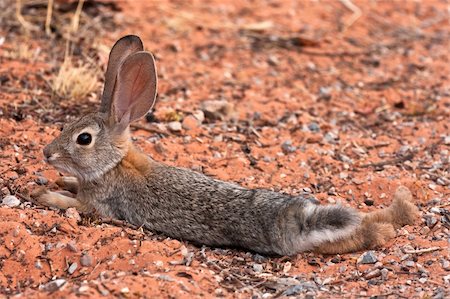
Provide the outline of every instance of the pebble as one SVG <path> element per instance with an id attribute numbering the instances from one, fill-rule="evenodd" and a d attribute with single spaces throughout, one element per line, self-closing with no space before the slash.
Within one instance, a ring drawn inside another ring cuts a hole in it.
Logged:
<path id="1" fill-rule="evenodd" d="M 381 274 L 382 278 L 386 280 L 387 279 L 389 274 L 389 270 L 385 268 L 384 268 L 380 270 L 381 272 Z"/>
<path id="2" fill-rule="evenodd" d="M 15 196 L 11 195 L 8 195 L 4 197 L 2 201 L 2 204 L 7 206 L 10 207 L 16 207 L 20 205 L 21 201 Z"/>
<path id="3" fill-rule="evenodd" d="M 447 260 L 442 260 L 441 263 L 443 269 L 447 271 L 450 271 L 450 262 Z"/>
<path id="4" fill-rule="evenodd" d="M 338 138 L 339 137 L 335 134 L 331 132 L 329 132 L 325 134 L 324 139 L 327 142 L 333 144 L 335 144 Z"/>
<path id="5" fill-rule="evenodd" d="M 72 219 L 76 220 L 77 222 L 81 222 L 81 217 L 76 208 L 71 207 L 73 208 L 70 208 L 66 209 L 65 214 L 66 217 Z"/>
<path id="6" fill-rule="evenodd" d="M 320 131 L 320 127 L 316 122 L 312 122 L 308 124 L 308 129 L 312 132 L 318 132 Z"/>
<path id="7" fill-rule="evenodd" d="M 176 132 L 180 132 L 182 129 L 182 124 L 180 122 L 176 121 L 172 121 L 167 124 L 168 129 L 171 131 Z"/>
<path id="8" fill-rule="evenodd" d="M 365 279 L 370 279 L 381 276 L 381 271 L 380 269 L 376 269 L 374 270 L 369 272 L 365 275 Z"/>
<path id="9" fill-rule="evenodd" d="M 78 267 L 78 265 L 75 261 L 75 263 L 73 263 L 69 266 L 68 271 L 68 272 L 70 275 L 74 273 Z"/>
<path id="10" fill-rule="evenodd" d="M 197 110 L 195 111 L 194 111 L 192 115 L 197 119 L 200 124 L 204 122 L 205 118 L 204 112 L 201 110 Z"/>
<path id="11" fill-rule="evenodd" d="M 426 225 L 431 228 L 435 226 L 437 222 L 438 221 L 436 217 L 432 216 L 433 217 L 426 217 Z"/>
<path id="12" fill-rule="evenodd" d="M 87 285 L 82 285 L 84 286 L 80 286 L 80 288 L 78 290 L 79 293 L 87 293 L 90 289 L 91 288 Z"/>
<path id="13" fill-rule="evenodd" d="M 82 255 L 80 259 L 80 264 L 84 267 L 88 267 L 92 265 L 93 261 L 92 262 L 92 257 L 87 253 L 83 255 Z"/>
<path id="14" fill-rule="evenodd" d="M 263 271 L 263 266 L 260 264 L 255 263 L 254 265 L 253 263 L 253 271 L 259 273 Z"/>
<path id="15" fill-rule="evenodd" d="M 9 187 L 5 187 L 1 188 L 1 192 L 0 190 L 1 194 L 0 195 L 6 195 L 4 196 L 9 195 L 11 194 L 9 189 L 7 188 Z"/>
<path id="16" fill-rule="evenodd" d="M 282 151 L 286 154 L 292 153 L 296 151 L 297 149 L 297 147 L 293 146 L 291 140 L 287 140 L 283 142 L 281 146 Z"/>
<path id="17" fill-rule="evenodd" d="M 361 264 L 375 264 L 378 260 L 378 259 L 375 255 L 374 251 L 368 251 L 364 253 L 358 258 L 358 263 Z"/>
<path id="18" fill-rule="evenodd" d="M 444 144 L 449 145 L 450 145 L 450 134 L 449 136 L 445 136 L 444 139 Z"/>
<path id="19" fill-rule="evenodd" d="M 35 264 L 35 268 L 40 270 L 44 268 L 43 267 L 41 262 L 38 258 L 38 260 L 36 260 Z"/>
<path id="20" fill-rule="evenodd" d="M 405 264 L 405 266 L 410 267 L 410 268 L 415 266 L 415 262 L 413 261 L 406 261 Z"/>
<path id="21" fill-rule="evenodd" d="M 425 235 L 429 233 L 430 232 L 430 228 L 427 226 L 425 226 L 421 228 L 420 233 L 421 235 Z"/>
<path id="22" fill-rule="evenodd" d="M 374 202 L 374 200 L 370 198 L 368 198 L 364 200 L 364 203 L 368 206 L 373 206 Z"/>
<path id="23" fill-rule="evenodd" d="M 183 120 L 182 124 L 182 128 L 186 130 L 189 130 L 197 128 L 200 124 L 198 120 L 192 115 L 187 115 Z"/>
<path id="24" fill-rule="evenodd" d="M 434 207 L 433 206 L 430 210 L 430 212 L 436 214 L 440 214 L 441 212 L 440 208 Z"/>
<path id="25" fill-rule="evenodd" d="M 48 292 L 54 292 L 61 288 L 66 282 L 66 280 L 64 279 L 56 279 L 42 286 L 42 289 Z"/>
<path id="26" fill-rule="evenodd" d="M 70 251 L 74 252 L 78 252 L 77 246 L 76 246 L 75 242 L 71 241 L 67 243 L 67 247 Z"/>
<path id="27" fill-rule="evenodd" d="M 35 182 L 39 185 L 47 185 L 48 183 L 48 179 L 47 179 L 44 177 L 38 176 L 35 180 Z"/>
<path id="28" fill-rule="evenodd" d="M 233 112 L 233 105 L 228 102 L 229 101 L 223 100 L 206 100 L 208 101 L 203 101 L 201 104 L 201 109 L 204 113 L 204 117 L 214 120 L 227 118 L 230 117 Z"/>

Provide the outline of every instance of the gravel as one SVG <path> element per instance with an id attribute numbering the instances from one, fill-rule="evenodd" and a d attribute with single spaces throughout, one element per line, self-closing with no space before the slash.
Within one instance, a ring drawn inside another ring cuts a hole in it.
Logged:
<path id="1" fill-rule="evenodd" d="M 364 253 L 358 258 L 358 263 L 361 264 L 375 264 L 378 260 L 378 259 L 375 254 L 374 251 L 368 251 Z"/>
<path id="2" fill-rule="evenodd" d="M 7 206 L 10 207 L 16 207 L 20 205 L 21 201 L 15 196 L 11 195 L 8 195 L 4 197 L 2 201 L 2 204 Z"/>

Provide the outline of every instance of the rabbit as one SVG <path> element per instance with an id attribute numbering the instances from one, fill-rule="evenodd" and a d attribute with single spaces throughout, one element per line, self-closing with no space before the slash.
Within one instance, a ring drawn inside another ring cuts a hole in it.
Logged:
<path id="1" fill-rule="evenodd" d="M 187 169 L 169 166 L 152 159 L 131 143 L 129 124 L 144 116 L 155 104 L 157 88 L 157 75 L 153 55 L 144 51 L 140 37 L 129 35 L 118 40 L 111 50 L 105 77 L 105 82 L 99 111 L 82 117 L 75 122 L 65 125 L 60 135 L 44 148 L 43 153 L 47 162 L 58 170 L 71 176 L 57 180 L 58 185 L 77 195 L 73 197 L 41 189 L 33 195 L 42 204 L 63 209 L 74 207 L 82 212 L 95 211 L 103 217 L 112 217 L 176 239 L 191 241 L 196 244 L 217 247 L 240 248 L 267 255 L 290 256 L 306 250 L 329 254 L 356 251 L 381 246 L 395 236 L 395 228 L 415 222 L 418 211 L 412 201 L 411 192 L 405 187 L 401 187 L 395 192 L 393 204 L 388 208 L 367 214 L 361 213 L 352 208 L 339 205 L 320 205 L 314 200 L 305 196 L 292 196 L 263 189 L 248 189 L 233 183 L 221 181 Z"/>

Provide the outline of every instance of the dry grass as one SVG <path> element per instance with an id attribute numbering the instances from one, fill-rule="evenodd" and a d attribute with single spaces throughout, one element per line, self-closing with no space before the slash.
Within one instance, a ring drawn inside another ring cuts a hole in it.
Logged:
<path id="1" fill-rule="evenodd" d="M 40 53 L 40 49 L 33 48 L 31 45 L 23 42 L 22 42 L 16 45 L 13 49 L 5 49 L 4 55 L 3 56 L 11 59 L 22 60 L 31 61 L 35 61 Z"/>
<path id="2" fill-rule="evenodd" d="M 56 76 L 51 82 L 51 86 L 54 93 L 63 98 L 80 99 L 85 97 L 92 93 L 97 91 L 99 86 L 99 69 L 96 67 L 88 63 L 82 63 L 78 65 L 74 65 L 70 59 L 65 59 Z"/>

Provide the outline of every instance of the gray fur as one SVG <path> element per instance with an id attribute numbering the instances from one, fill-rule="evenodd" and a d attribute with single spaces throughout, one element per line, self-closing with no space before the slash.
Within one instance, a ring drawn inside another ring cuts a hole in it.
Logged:
<path id="1" fill-rule="evenodd" d="M 129 54 L 125 53 L 127 43 L 140 46 L 135 37 L 126 37 L 116 44 L 113 57 L 119 57 L 124 64 L 110 68 L 119 72 L 114 91 L 121 90 L 120 96 L 109 95 L 103 98 L 101 112 L 88 115 L 66 126 L 61 135 L 43 150 L 48 162 L 60 170 L 75 176 L 78 180 L 77 208 L 96 209 L 102 215 L 124 220 L 171 237 L 211 246 L 241 247 L 265 254 L 291 255 L 301 251 L 313 249 L 319 245 L 347 237 L 353 233 L 361 220 L 359 214 L 352 209 L 340 206 L 319 206 L 307 197 L 296 197 L 260 189 L 247 189 L 235 184 L 217 180 L 186 169 L 167 166 L 155 161 L 135 148 L 130 142 L 128 123 L 118 122 L 117 111 L 131 120 L 143 116 L 153 103 L 148 99 L 156 94 L 156 73 L 152 56 L 140 52 Z M 91 145 L 79 145 L 75 141 L 81 132 L 89 132 L 93 138 Z M 46 199 L 47 204 L 57 203 L 66 207 L 74 201 L 58 197 L 54 202 L 47 194 Z M 141 88 L 151 84 L 151 93 L 136 92 L 135 86 L 124 81 L 139 82 Z M 133 68 L 134 60 L 139 67 Z M 125 73 L 126 69 L 126 79 L 120 79 Z M 115 109 L 104 109 L 111 106 Z M 121 68 L 127 63 L 127 68 Z"/>

